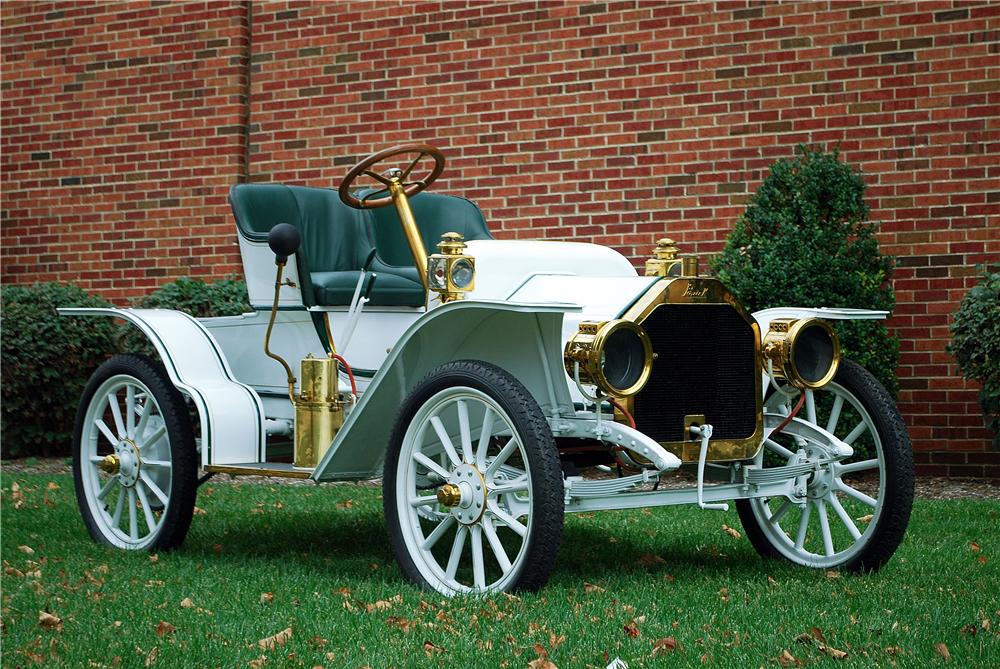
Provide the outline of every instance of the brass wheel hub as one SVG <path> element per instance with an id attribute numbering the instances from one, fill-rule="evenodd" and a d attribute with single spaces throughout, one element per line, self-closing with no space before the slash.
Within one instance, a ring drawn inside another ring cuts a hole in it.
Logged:
<path id="1" fill-rule="evenodd" d="M 461 523 L 467 525 L 475 524 L 482 516 L 486 507 L 488 493 L 484 477 L 474 465 L 462 464 L 453 471 L 448 482 L 439 488 L 437 496 L 439 502 L 450 510 L 451 514 Z"/>
<path id="2" fill-rule="evenodd" d="M 126 487 L 133 487 L 140 477 L 141 461 L 137 445 L 131 439 L 122 439 L 115 447 L 115 453 L 107 455 L 99 465 L 102 470 L 118 477 L 122 485 Z"/>
<path id="3" fill-rule="evenodd" d="M 461 500 L 461 488 L 451 483 L 447 483 L 439 488 L 436 494 L 439 503 L 449 508 L 457 506 Z"/>

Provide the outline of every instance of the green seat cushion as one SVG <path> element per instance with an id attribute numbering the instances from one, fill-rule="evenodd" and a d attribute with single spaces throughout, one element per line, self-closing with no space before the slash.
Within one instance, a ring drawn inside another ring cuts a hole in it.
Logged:
<path id="1" fill-rule="evenodd" d="M 403 272 L 376 272 L 369 305 L 374 306 L 406 306 L 415 307 L 424 306 L 424 289 L 414 268 L 401 268 L 412 270 L 412 277 Z M 354 294 L 361 271 L 336 271 L 332 272 L 312 272 L 311 277 L 316 303 L 324 306 L 349 305 Z"/>

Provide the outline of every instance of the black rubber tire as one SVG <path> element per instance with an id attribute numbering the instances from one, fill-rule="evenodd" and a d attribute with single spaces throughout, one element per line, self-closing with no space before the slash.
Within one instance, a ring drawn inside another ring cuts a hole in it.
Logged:
<path id="1" fill-rule="evenodd" d="M 83 392 L 75 421 L 73 445 L 73 473 L 77 502 L 89 533 L 96 542 L 114 545 L 101 531 L 89 508 L 82 480 L 82 430 L 88 408 L 100 386 L 115 375 L 129 375 L 142 382 L 152 393 L 160 409 L 167 431 L 171 456 L 171 486 L 166 514 L 155 538 L 145 549 L 151 551 L 167 551 L 177 548 L 183 543 L 192 521 L 198 485 L 197 471 L 199 462 L 194 433 L 183 396 L 170 380 L 162 363 L 139 354 L 119 354 L 112 357 L 98 368 L 90 378 Z"/>
<path id="2" fill-rule="evenodd" d="M 885 488 L 879 492 L 884 501 L 873 532 L 864 548 L 850 559 L 835 567 L 852 572 L 875 572 L 888 562 L 902 542 L 910 518 L 914 494 L 915 475 L 911 444 L 905 424 L 891 395 L 871 373 L 850 359 L 842 358 L 833 381 L 852 394 L 866 410 L 871 417 L 882 443 L 885 473 Z M 761 530 L 749 500 L 736 500 L 736 508 L 748 539 L 762 557 L 788 560 L 771 543 Z"/>
<path id="3" fill-rule="evenodd" d="M 526 556 L 520 572 L 506 589 L 512 591 L 536 591 L 546 584 L 561 543 L 564 518 L 563 479 L 559 457 L 551 430 L 535 399 L 520 382 L 506 371 L 494 365 L 476 360 L 461 360 L 447 363 L 431 371 L 406 398 L 396 418 L 385 462 L 383 484 L 384 509 L 391 547 L 401 570 L 408 579 L 427 589 L 434 589 L 420 574 L 406 547 L 396 509 L 396 482 L 400 451 L 403 439 L 411 420 L 422 405 L 438 392 L 451 387 L 468 387 L 483 392 L 497 402 L 511 420 L 521 439 L 531 472 L 532 503 L 532 520 Z"/>

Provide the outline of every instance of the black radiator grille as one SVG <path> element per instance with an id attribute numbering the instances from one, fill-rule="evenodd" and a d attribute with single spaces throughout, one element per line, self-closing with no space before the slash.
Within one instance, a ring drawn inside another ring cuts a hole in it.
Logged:
<path id="1" fill-rule="evenodd" d="M 676 442 L 691 438 L 683 436 L 685 415 L 704 414 L 714 430 L 712 439 L 746 439 L 753 435 L 756 425 L 757 399 L 756 395 L 755 332 L 735 309 L 725 304 L 665 304 L 657 307 L 642 324 L 651 339 L 657 355 L 649 382 L 635 398 L 634 415 L 638 429 L 659 442 Z"/>

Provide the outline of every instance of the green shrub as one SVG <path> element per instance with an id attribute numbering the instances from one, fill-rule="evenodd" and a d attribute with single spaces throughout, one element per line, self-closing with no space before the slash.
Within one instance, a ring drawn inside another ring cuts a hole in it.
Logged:
<path id="1" fill-rule="evenodd" d="M 860 174 L 839 160 L 839 154 L 801 146 L 794 157 L 775 162 L 732 231 L 721 254 L 711 264 L 719 277 L 750 311 L 777 306 L 840 307 L 891 310 L 896 304 L 890 281 L 893 259 L 880 254 L 873 224 L 867 221 L 869 210 L 863 199 L 866 186 Z M 890 335 L 882 320 L 833 322 L 845 354 L 868 369 L 894 394 L 898 389 L 896 369 L 898 362 L 898 340 Z"/>
<path id="2" fill-rule="evenodd" d="M 249 303 L 247 288 L 244 281 L 230 278 L 208 283 L 200 279 L 183 277 L 165 284 L 149 294 L 133 300 L 133 308 L 154 308 L 178 310 L 199 318 L 239 315 L 253 310 Z M 158 357 L 157 353 L 145 336 L 130 324 L 122 324 L 119 335 L 122 350 Z"/>
<path id="3" fill-rule="evenodd" d="M 252 311 L 245 282 L 237 279 L 224 279 L 209 283 L 199 279 L 193 279 L 184 277 L 163 285 L 153 292 L 134 301 L 133 306 L 137 308 L 155 308 L 172 309 L 185 312 L 197 318 L 236 315 Z"/>
<path id="4" fill-rule="evenodd" d="M 972 288 L 962 301 L 951 326 L 953 340 L 948 347 L 948 352 L 955 356 L 964 377 L 983 384 L 979 397 L 987 427 L 994 432 L 994 446 L 1000 448 L 1000 272 L 984 273 L 979 284 Z"/>
<path id="5" fill-rule="evenodd" d="M 3 315 L 3 331 L 0 339 L 2 379 L 0 418 L 2 425 L 4 456 L 53 455 L 69 455 L 75 415 L 82 389 L 90 375 L 116 348 L 115 325 L 110 318 L 60 317 L 55 307 L 111 307 L 108 302 L 75 286 L 57 283 L 41 283 L 31 286 L 4 286 L 0 291 Z"/>

